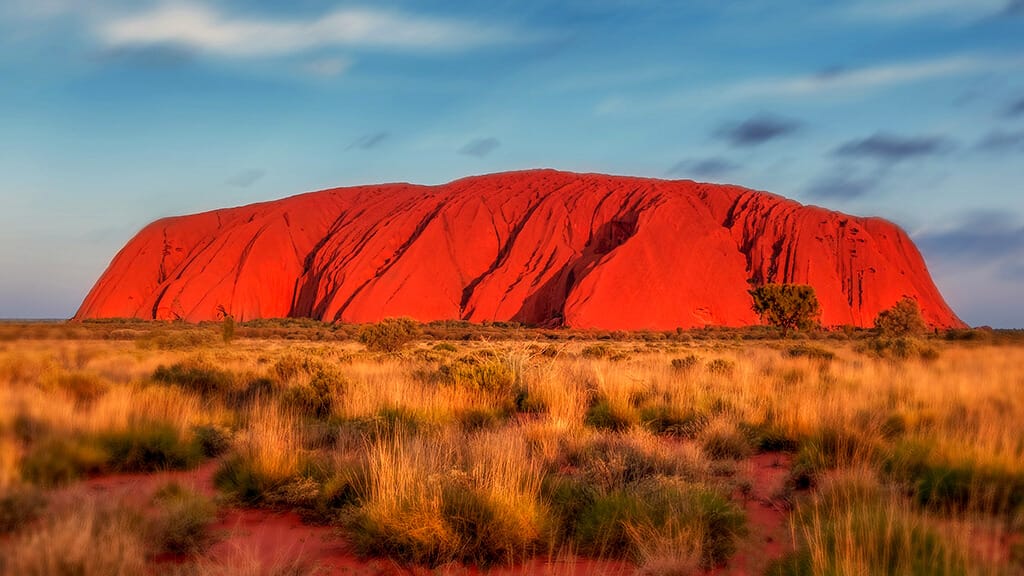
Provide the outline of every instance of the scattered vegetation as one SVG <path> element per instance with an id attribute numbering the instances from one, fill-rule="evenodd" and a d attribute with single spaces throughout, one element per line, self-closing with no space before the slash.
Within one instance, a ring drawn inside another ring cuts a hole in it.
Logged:
<path id="1" fill-rule="evenodd" d="M 403 319 L 362 327 L 302 322 L 237 323 L 230 347 L 217 339 L 217 325 L 195 327 L 104 322 L 30 329 L 38 336 L 0 341 L 0 574 L 132 574 L 152 571 L 153 558 L 163 553 L 191 557 L 211 546 L 216 508 L 211 499 L 171 482 L 143 503 L 127 506 L 85 498 L 72 509 L 59 497 L 80 479 L 116 472 L 147 473 L 195 466 L 208 459 L 224 504 L 298 512 L 305 521 L 332 525 L 367 556 L 432 567 L 457 562 L 488 566 L 573 553 L 634 564 L 641 574 L 688 574 L 731 562 L 734 554 L 761 542 L 744 511 L 751 490 L 750 459 L 760 452 L 785 452 L 787 486 L 774 498 L 790 507 L 795 551 L 769 565 L 754 558 L 755 569 L 770 574 L 1012 574 L 1024 528 L 1024 350 L 1012 335 L 983 331 L 931 335 L 915 329 L 916 304 L 905 300 L 879 317 L 876 330 L 801 333 L 799 341 L 770 339 L 774 330 L 594 333 L 443 323 L 420 326 Z M 216 573 L 225 567 L 194 561 L 197 573 Z M 979 541 L 1000 553 L 979 553 Z"/>

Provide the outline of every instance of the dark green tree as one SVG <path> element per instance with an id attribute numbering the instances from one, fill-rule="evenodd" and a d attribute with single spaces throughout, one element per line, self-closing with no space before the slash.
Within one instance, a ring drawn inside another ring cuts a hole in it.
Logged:
<path id="1" fill-rule="evenodd" d="M 792 330 L 806 330 L 818 325 L 820 313 L 820 306 L 813 287 L 808 285 L 784 284 L 766 284 L 748 291 L 753 300 L 752 309 L 763 321 L 782 330 L 785 336 Z"/>
<path id="2" fill-rule="evenodd" d="M 879 313 L 875 320 L 875 327 L 882 336 L 891 337 L 920 335 L 927 330 L 927 326 L 921 314 L 919 306 L 916 300 L 905 296 L 890 308 Z"/>

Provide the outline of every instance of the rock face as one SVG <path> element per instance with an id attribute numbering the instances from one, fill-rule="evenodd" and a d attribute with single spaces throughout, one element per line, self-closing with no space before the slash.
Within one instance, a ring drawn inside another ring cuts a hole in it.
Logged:
<path id="1" fill-rule="evenodd" d="M 758 324 L 748 293 L 749 282 L 804 283 L 813 285 L 821 303 L 823 325 L 871 326 L 877 314 L 906 296 L 917 299 L 927 323 L 936 327 L 963 326 L 936 289 L 916 248 L 899 227 L 878 218 L 857 218 L 791 201 L 771 194 L 730 186 L 539 170 L 467 178 L 437 187 L 397 184 L 331 189 L 258 204 L 160 220 L 148 225 L 120 251 L 83 303 L 75 318 L 127 317 L 197 321 L 215 319 L 221 307 L 239 320 L 280 317 L 309 317 L 328 321 L 367 322 L 404 315 L 422 321 L 457 319 L 610 329 L 661 329 Z"/>

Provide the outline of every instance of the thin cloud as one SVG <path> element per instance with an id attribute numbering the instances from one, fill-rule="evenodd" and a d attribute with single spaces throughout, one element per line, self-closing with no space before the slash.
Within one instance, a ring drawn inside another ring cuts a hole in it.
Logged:
<path id="1" fill-rule="evenodd" d="M 871 21 L 885 21 L 899 23 L 911 20 L 930 19 L 961 21 L 970 21 L 1005 12 L 1021 1 L 993 0 L 972 0 L 968 1 L 958 0 L 862 0 L 845 6 L 838 11 L 839 16 L 848 20 Z"/>
<path id="2" fill-rule="evenodd" d="M 303 70 L 310 75 L 325 78 L 330 78 L 340 76 L 352 67 L 352 60 L 342 57 L 327 57 L 309 61 L 303 66 Z"/>
<path id="3" fill-rule="evenodd" d="M 226 183 L 231 186 L 239 188 L 249 188 L 265 176 L 266 171 L 261 169 L 247 169 L 236 174 L 227 179 Z"/>
<path id="4" fill-rule="evenodd" d="M 911 62 L 903 62 L 858 68 L 834 67 L 822 72 L 797 76 L 761 79 L 738 83 L 726 89 L 724 93 L 734 98 L 749 98 L 779 96 L 798 97 L 841 91 L 846 92 L 878 89 L 928 80 L 996 70 L 1024 65 L 1024 57 L 983 57 L 968 55 L 959 55 L 939 59 Z"/>
<path id="5" fill-rule="evenodd" d="M 790 135 L 799 130 L 801 124 L 794 120 L 770 115 L 762 114 L 737 123 L 724 125 L 714 134 L 735 147 L 747 147 L 760 145 Z"/>
<path id="6" fill-rule="evenodd" d="M 379 131 L 373 133 L 365 134 L 356 139 L 353 143 L 349 145 L 347 149 L 356 149 L 367 150 L 372 149 L 380 145 L 390 137 L 390 133 L 386 131 Z"/>
<path id="7" fill-rule="evenodd" d="M 1015 117 L 1024 116 L 1024 97 L 1022 97 L 1017 100 L 1009 105 L 1006 110 L 1004 115 L 1011 118 Z"/>
<path id="8" fill-rule="evenodd" d="M 459 151 L 460 154 L 478 157 L 479 158 L 486 157 L 499 147 L 502 143 L 497 138 L 489 137 L 488 138 L 476 139 L 465 144 Z"/>
<path id="9" fill-rule="evenodd" d="M 161 45 L 156 45 L 144 46 L 120 46 L 104 49 L 96 54 L 96 60 L 109 64 L 121 64 L 146 68 L 176 68 L 190 63 L 194 58 L 194 53 L 187 49 L 179 46 Z"/>
<path id="10" fill-rule="evenodd" d="M 517 35 L 502 27 L 455 19 L 424 16 L 395 10 L 371 8 L 340 8 L 314 19 L 298 19 L 264 18 L 225 14 L 212 7 L 197 2 L 181 4 L 166 4 L 128 16 L 116 17 L 99 23 L 96 33 L 107 46 L 126 46 L 169 44 L 224 56 L 249 57 L 280 55 L 333 46 L 354 46 L 387 49 L 415 49 L 458 50 L 516 40 Z"/>
<path id="11" fill-rule="evenodd" d="M 724 176 L 734 172 L 740 168 L 740 165 L 721 157 L 710 157 L 701 159 L 691 159 L 683 160 L 677 163 L 668 171 L 668 175 L 675 176 L 679 176 L 705 178 L 714 178 Z"/>
<path id="12" fill-rule="evenodd" d="M 848 167 L 841 167 L 811 183 L 805 192 L 809 197 L 821 199 L 848 200 L 862 197 L 869 194 L 877 189 L 881 182 L 881 174 L 864 175 L 860 174 Z"/>
<path id="13" fill-rule="evenodd" d="M 1009 132 L 1000 130 L 996 130 L 991 132 L 981 139 L 976 146 L 977 150 L 989 152 L 1001 152 L 1017 150 L 1024 151 L 1024 130 L 1014 131 Z"/>
<path id="14" fill-rule="evenodd" d="M 883 133 L 877 133 L 867 138 L 848 141 L 835 149 L 832 154 L 842 157 L 874 159 L 884 163 L 893 164 L 914 158 L 931 156 L 944 153 L 950 149 L 951 145 L 946 138 L 938 136 L 925 136 L 905 137 Z"/>
<path id="15" fill-rule="evenodd" d="M 925 251 L 938 254 L 945 258 L 969 261 L 979 263 L 1001 261 L 1005 259 L 1012 259 L 1019 264 L 1019 257 L 1024 255 L 1024 227 L 1004 212 L 989 211 L 970 214 L 954 226 L 945 229 L 916 234 L 915 241 Z"/>

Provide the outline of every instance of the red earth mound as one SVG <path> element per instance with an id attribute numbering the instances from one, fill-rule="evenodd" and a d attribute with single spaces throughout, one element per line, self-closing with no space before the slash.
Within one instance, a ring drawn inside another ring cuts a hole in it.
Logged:
<path id="1" fill-rule="evenodd" d="M 439 186 L 393 184 L 324 190 L 275 201 L 156 221 L 139 232 L 118 254 L 83 303 L 75 318 L 216 319 L 221 308 L 238 319 L 308 317 L 327 321 L 368 322 L 402 315 L 419 320 L 517 321 L 524 324 L 609 329 L 664 329 L 757 324 L 748 290 L 751 282 L 802 283 L 814 286 L 821 304 L 823 325 L 871 326 L 877 314 L 906 296 L 916 299 L 927 322 L 934 327 L 963 327 L 933 284 L 922 258 L 908 236 L 894 224 L 878 218 L 858 218 L 739 187 L 663 180 L 537 170 L 472 177 Z"/>

